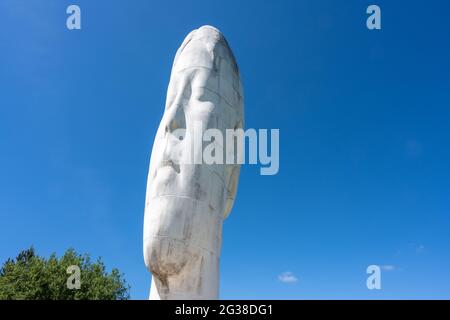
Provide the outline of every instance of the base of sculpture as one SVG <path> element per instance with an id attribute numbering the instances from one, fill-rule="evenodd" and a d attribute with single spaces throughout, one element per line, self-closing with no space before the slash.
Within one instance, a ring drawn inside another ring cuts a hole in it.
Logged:
<path id="1" fill-rule="evenodd" d="M 182 273 L 167 278 L 162 281 L 154 276 L 152 278 L 149 300 L 217 300 L 219 292 L 219 258 L 210 253 L 206 253 L 193 264 L 189 263 Z"/>

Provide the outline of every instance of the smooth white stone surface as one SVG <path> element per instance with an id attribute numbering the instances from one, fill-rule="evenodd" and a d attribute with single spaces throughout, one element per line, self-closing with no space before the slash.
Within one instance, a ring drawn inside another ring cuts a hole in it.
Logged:
<path id="1" fill-rule="evenodd" d="M 154 141 L 148 178 L 144 222 L 143 249 L 146 266 L 152 274 L 152 282 L 149 299 L 217 299 L 219 288 L 219 260 L 221 248 L 223 220 L 227 217 L 233 205 L 236 193 L 240 169 L 240 165 L 204 164 L 187 164 L 186 158 L 193 143 L 193 127 L 195 122 L 202 124 L 203 130 L 213 128 L 219 129 L 225 138 L 225 129 L 243 128 L 243 95 L 239 72 L 235 59 L 223 35 L 215 27 L 203 26 L 188 35 L 177 52 L 172 69 L 164 113 Z M 180 150 L 180 165 L 170 163 L 173 149 Z M 186 134 L 183 140 L 171 133 L 177 128 L 186 128 Z"/>

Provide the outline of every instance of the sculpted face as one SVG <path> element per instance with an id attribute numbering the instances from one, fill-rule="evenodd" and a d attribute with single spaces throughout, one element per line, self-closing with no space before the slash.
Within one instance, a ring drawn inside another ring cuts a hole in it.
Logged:
<path id="1" fill-rule="evenodd" d="M 219 268 L 217 263 L 220 252 L 222 224 L 232 207 L 236 191 L 239 174 L 239 165 L 213 164 L 194 164 L 195 159 L 201 159 L 204 146 L 199 146 L 194 143 L 198 128 L 204 130 L 213 128 L 221 131 L 225 138 L 225 129 L 243 128 L 243 109 L 242 92 L 238 69 L 233 55 L 226 41 L 218 31 L 211 27 L 203 27 L 190 33 L 186 38 L 176 55 L 169 84 L 164 114 L 157 132 L 152 152 L 148 179 L 144 225 L 144 256 L 147 266 L 152 273 L 161 294 L 169 290 L 169 283 L 185 272 L 199 272 L 199 276 L 205 272 L 204 268 Z"/>

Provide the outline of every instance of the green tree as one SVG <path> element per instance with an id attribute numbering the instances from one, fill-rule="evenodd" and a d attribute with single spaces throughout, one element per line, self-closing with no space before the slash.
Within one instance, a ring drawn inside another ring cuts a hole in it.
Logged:
<path id="1" fill-rule="evenodd" d="M 59 259 L 54 253 L 48 259 L 38 256 L 32 247 L 23 251 L 14 259 L 8 259 L 2 266 L 0 270 L 0 299 L 21 299 L 70 300 L 89 299 L 112 300 L 122 300 L 129 299 L 129 287 L 124 279 L 122 274 L 116 269 L 112 269 L 110 273 L 107 272 L 104 264 L 100 258 L 95 262 L 91 262 L 90 256 L 86 254 L 82 255 L 78 254 L 72 249 L 67 250 L 64 255 Z M 71 289 L 67 286 L 68 278 L 72 275 L 66 271 L 69 266 L 78 266 L 80 271 L 80 285 L 79 289 Z"/>

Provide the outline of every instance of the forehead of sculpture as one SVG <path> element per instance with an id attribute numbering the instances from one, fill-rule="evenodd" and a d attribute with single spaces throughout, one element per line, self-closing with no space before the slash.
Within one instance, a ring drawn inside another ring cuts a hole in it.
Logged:
<path id="1" fill-rule="evenodd" d="M 187 36 L 178 50 L 175 58 L 172 70 L 175 72 L 188 68 L 204 68 L 213 70 L 213 71 L 231 78 L 236 82 L 240 82 L 239 70 L 234 56 L 224 36 L 215 28 L 208 26 L 205 26 L 193 31 Z"/>
<path id="2" fill-rule="evenodd" d="M 233 55 L 226 41 L 219 31 L 212 27 L 204 27 L 195 30 L 188 35 L 177 53 L 172 70 L 171 78 L 169 86 L 168 98 L 182 94 L 187 96 L 194 92 L 196 88 L 204 88 L 220 97 L 226 103 L 238 113 L 242 115 L 243 101 L 242 87 L 238 69 Z"/>

